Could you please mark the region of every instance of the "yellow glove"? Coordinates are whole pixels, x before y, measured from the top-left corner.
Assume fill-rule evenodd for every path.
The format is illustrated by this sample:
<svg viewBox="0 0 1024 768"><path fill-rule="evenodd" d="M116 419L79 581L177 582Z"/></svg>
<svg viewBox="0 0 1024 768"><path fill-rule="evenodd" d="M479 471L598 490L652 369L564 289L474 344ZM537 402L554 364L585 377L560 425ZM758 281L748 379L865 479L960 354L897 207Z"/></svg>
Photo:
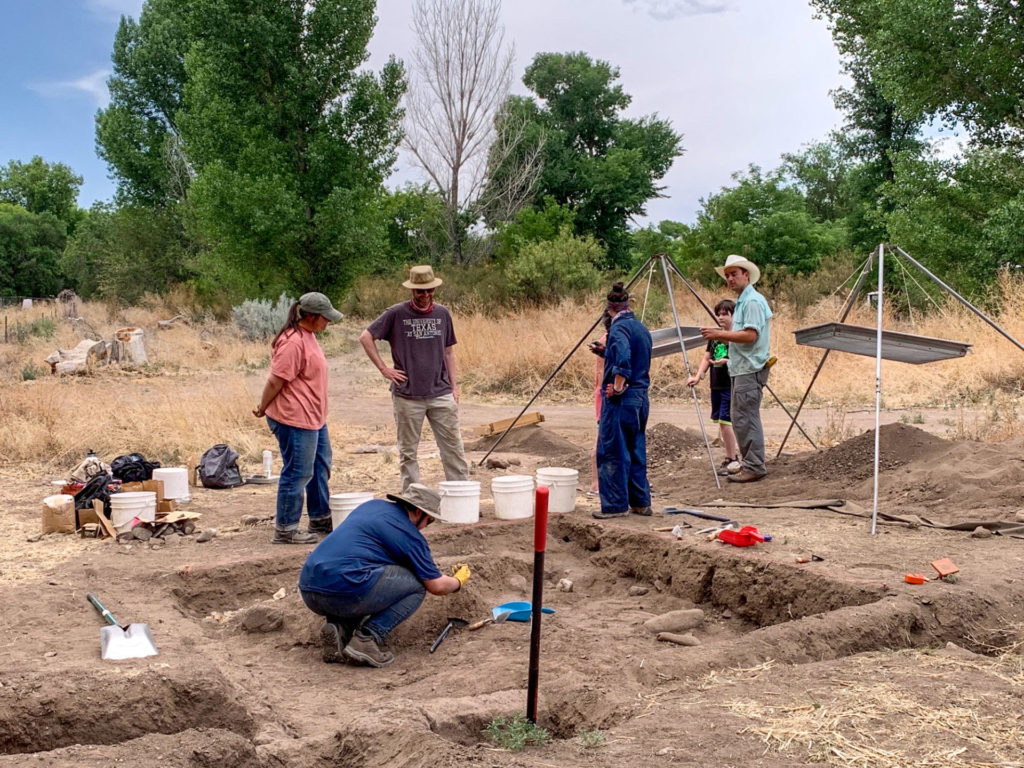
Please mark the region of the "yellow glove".
<svg viewBox="0 0 1024 768"><path fill-rule="evenodd" d="M466 564L457 564L452 567L452 574L460 583L460 589L469 579L471 574L469 566Z"/></svg>

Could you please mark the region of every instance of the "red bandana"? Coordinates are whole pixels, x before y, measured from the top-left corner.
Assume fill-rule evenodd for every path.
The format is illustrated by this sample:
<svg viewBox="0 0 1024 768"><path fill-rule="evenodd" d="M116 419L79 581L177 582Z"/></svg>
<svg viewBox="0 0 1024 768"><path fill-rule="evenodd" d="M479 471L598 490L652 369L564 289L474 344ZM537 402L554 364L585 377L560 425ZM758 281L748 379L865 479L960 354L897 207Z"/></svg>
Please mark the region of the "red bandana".
<svg viewBox="0 0 1024 768"><path fill-rule="evenodd" d="M414 300L410 300L410 305L413 310L418 313L423 314L428 314L433 311L434 305L432 296L430 302L426 309L421 309L415 305Z"/></svg>

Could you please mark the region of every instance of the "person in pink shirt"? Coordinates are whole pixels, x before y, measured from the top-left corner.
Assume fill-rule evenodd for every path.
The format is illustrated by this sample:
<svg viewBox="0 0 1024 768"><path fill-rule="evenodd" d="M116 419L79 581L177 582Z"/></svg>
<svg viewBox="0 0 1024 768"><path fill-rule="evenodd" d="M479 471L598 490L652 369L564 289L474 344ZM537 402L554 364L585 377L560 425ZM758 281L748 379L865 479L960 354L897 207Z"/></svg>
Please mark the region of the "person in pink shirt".
<svg viewBox="0 0 1024 768"><path fill-rule="evenodd" d="M332 530L328 485L332 459L332 452L326 423L328 407L327 388L327 360L314 334L324 331L329 323L339 321L342 317L323 293L312 292L305 294L290 307L286 323L273 341L270 371L260 399L253 413L256 417L265 417L279 444L283 465L278 484L274 544L313 544ZM298 531L304 500L307 506L309 525L307 532Z"/></svg>

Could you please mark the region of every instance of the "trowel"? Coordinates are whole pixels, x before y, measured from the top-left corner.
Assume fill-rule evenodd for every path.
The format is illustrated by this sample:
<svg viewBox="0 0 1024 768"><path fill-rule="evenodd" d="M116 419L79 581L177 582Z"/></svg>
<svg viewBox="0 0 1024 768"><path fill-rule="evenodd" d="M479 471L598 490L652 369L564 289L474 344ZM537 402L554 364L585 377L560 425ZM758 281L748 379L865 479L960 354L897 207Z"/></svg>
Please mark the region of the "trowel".
<svg viewBox="0 0 1024 768"><path fill-rule="evenodd" d="M471 631L475 631L493 623L495 625L504 623L511 615L513 611L507 610L492 617L477 621L469 625L467 629Z"/></svg>
<svg viewBox="0 0 1024 768"><path fill-rule="evenodd" d="M101 655L102 660L117 660L155 656L158 652L153 641L148 625L144 623L133 623L124 628L102 604L94 594L87 592L87 599L109 624L100 629Z"/></svg>

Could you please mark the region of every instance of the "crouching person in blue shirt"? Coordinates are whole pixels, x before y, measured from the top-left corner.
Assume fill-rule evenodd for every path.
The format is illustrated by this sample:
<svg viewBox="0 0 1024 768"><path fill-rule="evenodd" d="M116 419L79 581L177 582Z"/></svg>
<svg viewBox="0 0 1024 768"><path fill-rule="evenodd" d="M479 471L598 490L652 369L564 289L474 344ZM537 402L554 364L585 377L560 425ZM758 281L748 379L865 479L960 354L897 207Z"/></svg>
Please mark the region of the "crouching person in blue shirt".
<svg viewBox="0 0 1024 768"><path fill-rule="evenodd" d="M422 531L440 516L440 495L423 485L414 482L401 494L387 494L387 500L371 500L360 505L311 552L302 569L299 584L300 594L309 609L326 618L321 631L324 662L334 663L346 660L373 667L383 667L394 661L393 653L381 647L389 634L420 607L426 593L445 595L458 591L471 576L468 565L455 565L453 577L444 575L438 570Z"/></svg>

